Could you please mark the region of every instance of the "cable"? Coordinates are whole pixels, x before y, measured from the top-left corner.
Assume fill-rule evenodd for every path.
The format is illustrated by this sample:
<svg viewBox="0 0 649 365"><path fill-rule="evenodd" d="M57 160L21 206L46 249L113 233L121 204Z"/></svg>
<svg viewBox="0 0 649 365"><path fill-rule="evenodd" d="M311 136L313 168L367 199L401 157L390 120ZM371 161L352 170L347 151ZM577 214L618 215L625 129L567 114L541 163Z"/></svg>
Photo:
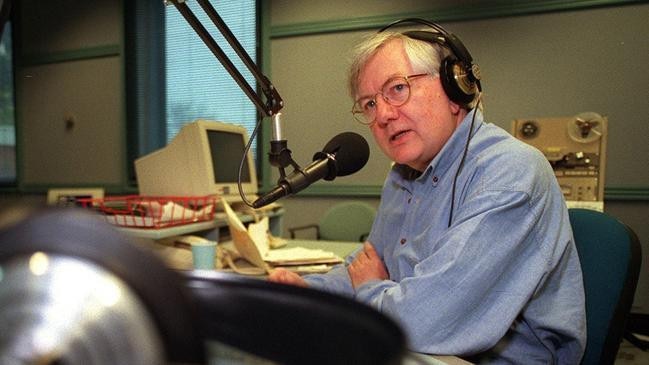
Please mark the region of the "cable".
<svg viewBox="0 0 649 365"><path fill-rule="evenodd" d="M254 141L258 134L258 130L262 122L263 118L258 118L257 122L250 138L248 142L245 147L243 155L239 166L237 183L240 196L245 204L250 207L254 209L252 203L247 198L242 187L242 171L244 166L253 141ZM257 164L254 165L255 169Z"/></svg>
<svg viewBox="0 0 649 365"><path fill-rule="evenodd" d="M461 158L460 163L454 177L451 198L451 203L449 215L448 226L446 227L450 228L452 221L454 209L454 205L456 188L457 179L463 167L466 156L468 151L468 147L472 136L475 119L477 113L481 102L481 94L478 94L478 98L471 121L468 134L463 153Z"/></svg>

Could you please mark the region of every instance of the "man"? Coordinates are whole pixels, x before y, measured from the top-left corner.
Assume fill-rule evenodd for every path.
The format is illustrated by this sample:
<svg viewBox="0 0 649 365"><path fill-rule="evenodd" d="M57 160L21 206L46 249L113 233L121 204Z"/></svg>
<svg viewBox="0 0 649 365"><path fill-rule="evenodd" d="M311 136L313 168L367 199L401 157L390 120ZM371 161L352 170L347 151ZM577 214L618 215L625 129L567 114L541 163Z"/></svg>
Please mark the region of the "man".
<svg viewBox="0 0 649 365"><path fill-rule="evenodd" d="M496 126L483 122L481 111L474 106L479 100L479 92L467 103L451 100L443 83L446 57L452 52L448 48L401 33L382 31L360 45L350 71L351 94L355 101L354 111L370 128L377 145L395 163L384 185L378 214L367 242L342 265L325 274L302 277L285 270L276 270L269 277L270 281L311 287L351 296L374 307L398 321L407 333L411 349L418 352L461 356L477 362L531 364L578 364L585 348L585 313L582 275L564 201L551 167L540 152L517 140Z"/></svg>

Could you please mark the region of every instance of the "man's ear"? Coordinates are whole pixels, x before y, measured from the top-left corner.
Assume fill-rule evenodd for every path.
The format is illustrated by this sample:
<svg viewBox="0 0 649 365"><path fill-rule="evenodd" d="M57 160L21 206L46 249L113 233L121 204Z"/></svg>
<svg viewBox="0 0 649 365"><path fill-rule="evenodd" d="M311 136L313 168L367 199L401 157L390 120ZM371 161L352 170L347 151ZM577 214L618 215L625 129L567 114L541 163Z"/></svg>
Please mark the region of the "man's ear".
<svg viewBox="0 0 649 365"><path fill-rule="evenodd" d="M454 102L449 99L449 105L453 115L457 115L462 109L460 105Z"/></svg>

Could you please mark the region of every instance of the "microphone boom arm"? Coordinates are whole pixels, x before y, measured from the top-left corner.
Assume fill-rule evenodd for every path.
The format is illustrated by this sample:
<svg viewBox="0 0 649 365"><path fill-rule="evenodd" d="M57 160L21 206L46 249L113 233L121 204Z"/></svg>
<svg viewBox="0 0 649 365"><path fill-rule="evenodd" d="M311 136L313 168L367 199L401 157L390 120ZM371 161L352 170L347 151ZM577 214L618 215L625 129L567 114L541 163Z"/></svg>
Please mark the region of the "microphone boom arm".
<svg viewBox="0 0 649 365"><path fill-rule="evenodd" d="M165 4L173 4L205 44L224 67L242 90L255 105L260 112L267 116L272 116L279 112L283 107L283 101L277 90L272 84L266 76L264 76L238 41L210 3L206 0L196 0L215 25L225 39L241 59L260 85L261 89L267 100L265 103L244 78L231 61L187 5L184 0L165 0Z"/></svg>
<svg viewBox="0 0 649 365"><path fill-rule="evenodd" d="M272 129L271 148L269 154L269 161L271 165L279 169L280 181L286 177L285 168L291 166L295 169L300 169L299 165L291 158L291 152L287 147L287 141L282 138L280 116L279 112L284 106L283 100L274 86L266 76L262 73L213 7L208 0L196 0L215 25L221 34L243 62L259 84L266 99L265 103L249 84L217 43L187 5L185 0L164 0L165 5L173 4L230 75L241 89L263 115L271 117Z"/></svg>

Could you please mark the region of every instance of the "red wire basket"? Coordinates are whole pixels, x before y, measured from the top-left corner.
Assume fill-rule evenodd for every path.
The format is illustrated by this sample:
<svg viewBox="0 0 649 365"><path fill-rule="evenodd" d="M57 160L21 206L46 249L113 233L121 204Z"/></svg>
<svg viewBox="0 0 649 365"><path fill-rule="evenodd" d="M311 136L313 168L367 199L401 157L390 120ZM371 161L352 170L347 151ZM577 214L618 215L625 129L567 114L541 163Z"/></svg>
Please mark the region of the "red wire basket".
<svg viewBox="0 0 649 365"><path fill-rule="evenodd" d="M207 221L214 219L218 201L218 196L187 197L175 196L151 197L149 196L130 195L99 198L84 198L77 201L82 207L94 210L103 215L109 223L122 227L152 229L156 229Z"/></svg>

